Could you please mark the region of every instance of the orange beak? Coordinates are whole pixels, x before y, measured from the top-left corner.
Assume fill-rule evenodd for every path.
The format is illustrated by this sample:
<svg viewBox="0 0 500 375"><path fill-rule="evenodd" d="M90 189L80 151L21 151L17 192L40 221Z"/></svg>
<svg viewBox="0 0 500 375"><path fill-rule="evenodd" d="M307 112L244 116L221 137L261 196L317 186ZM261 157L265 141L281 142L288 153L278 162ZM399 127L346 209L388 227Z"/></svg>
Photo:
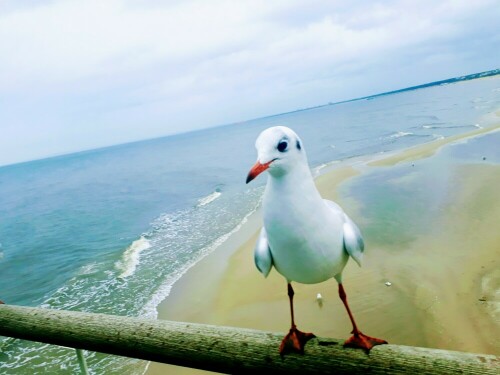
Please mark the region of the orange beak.
<svg viewBox="0 0 500 375"><path fill-rule="evenodd" d="M246 182L247 184L254 179L260 174L269 168L270 165L275 159L272 160L266 163L262 164L258 161L257 161L251 169L247 177Z"/></svg>

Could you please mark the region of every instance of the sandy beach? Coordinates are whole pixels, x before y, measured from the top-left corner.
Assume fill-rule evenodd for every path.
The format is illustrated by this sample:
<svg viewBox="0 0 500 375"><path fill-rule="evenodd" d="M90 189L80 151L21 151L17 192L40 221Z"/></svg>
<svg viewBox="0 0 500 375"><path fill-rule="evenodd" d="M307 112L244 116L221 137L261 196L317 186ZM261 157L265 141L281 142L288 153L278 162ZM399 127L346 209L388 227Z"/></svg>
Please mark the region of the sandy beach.
<svg viewBox="0 0 500 375"><path fill-rule="evenodd" d="M389 343L482 353L499 354L500 318L500 246L498 190L500 183L500 164L483 160L457 162L449 173L451 182L434 216L431 230L416 234L398 246L398 239L384 240L385 236L370 234L367 239L363 268L350 261L344 271L344 283L352 310L362 331L372 336L386 339ZM191 268L173 287L171 293L159 307L159 319L193 322L251 328L286 333L289 328L289 309L284 278L273 270L267 279L258 272L253 263L253 248L261 222L261 212L256 212L245 225L218 249ZM349 193L349 187L365 175L381 171L387 173L396 168L407 167L410 172L416 160L425 161L425 168L432 168L437 162L439 154L451 144L475 137L491 137L500 125L413 147L390 155L380 155L370 160L353 160L331 165L315 180L323 196L340 204L362 228L369 224L363 214L363 203L358 197ZM335 279L316 285L294 284L296 319L299 329L327 337L348 338L351 327L347 315L338 296ZM151 363L146 374L193 374L201 371L155 363ZM388 183L399 183L411 188L411 177L409 173L407 178ZM316 301L317 292L325 299L321 308Z"/></svg>

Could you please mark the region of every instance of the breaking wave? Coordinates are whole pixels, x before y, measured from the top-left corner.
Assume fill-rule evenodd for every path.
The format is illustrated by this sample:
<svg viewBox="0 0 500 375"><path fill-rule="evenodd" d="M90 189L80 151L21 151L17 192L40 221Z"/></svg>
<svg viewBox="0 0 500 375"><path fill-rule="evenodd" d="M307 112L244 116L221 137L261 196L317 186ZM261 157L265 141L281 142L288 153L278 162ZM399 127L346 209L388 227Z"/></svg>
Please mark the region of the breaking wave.
<svg viewBox="0 0 500 375"><path fill-rule="evenodd" d="M140 261L140 256L141 252L150 248L151 246L150 242L142 235L139 239L134 241L125 251L121 260L116 263L116 267L123 272L117 277L121 278L125 278L130 276L134 274L136 268Z"/></svg>
<svg viewBox="0 0 500 375"><path fill-rule="evenodd" d="M398 138L402 137L415 135L414 133L410 132L404 132L401 131L394 133L389 136L389 138Z"/></svg>
<svg viewBox="0 0 500 375"><path fill-rule="evenodd" d="M479 124L461 125L450 125L430 124L425 124L427 125L422 125L422 128L425 129L451 129L470 128L482 128Z"/></svg>
<svg viewBox="0 0 500 375"><path fill-rule="evenodd" d="M199 199L198 202L197 206L200 207L204 206L214 201L219 198L222 194L217 188L214 192L209 195Z"/></svg>

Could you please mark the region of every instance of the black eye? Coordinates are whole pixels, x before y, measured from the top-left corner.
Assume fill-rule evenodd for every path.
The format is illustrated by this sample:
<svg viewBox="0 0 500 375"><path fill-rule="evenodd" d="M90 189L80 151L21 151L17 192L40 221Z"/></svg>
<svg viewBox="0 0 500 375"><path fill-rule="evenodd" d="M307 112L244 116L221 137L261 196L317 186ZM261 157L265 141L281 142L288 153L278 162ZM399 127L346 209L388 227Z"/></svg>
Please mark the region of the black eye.
<svg viewBox="0 0 500 375"><path fill-rule="evenodd" d="M279 142L277 147L278 151L283 152L285 152L287 149L288 145L287 141L281 141Z"/></svg>

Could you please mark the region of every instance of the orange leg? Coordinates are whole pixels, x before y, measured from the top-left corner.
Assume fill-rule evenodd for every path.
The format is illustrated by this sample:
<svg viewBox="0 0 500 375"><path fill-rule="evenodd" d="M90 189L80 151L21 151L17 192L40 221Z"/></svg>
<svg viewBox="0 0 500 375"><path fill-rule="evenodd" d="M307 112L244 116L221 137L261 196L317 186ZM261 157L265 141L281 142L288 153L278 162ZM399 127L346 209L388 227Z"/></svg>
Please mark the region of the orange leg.
<svg viewBox="0 0 500 375"><path fill-rule="evenodd" d="M294 293L291 283L288 283L288 294L290 303L291 321L291 327L289 332L282 341L279 349L280 355L284 355L291 352L297 352L303 354L305 345L309 340L315 337L315 335L311 333L307 333L299 331L296 327L294 319L293 299Z"/></svg>
<svg viewBox="0 0 500 375"><path fill-rule="evenodd" d="M345 341L344 346L347 347L360 348L369 351L372 347L376 345L387 344L387 341L381 339L375 338L365 335L358 329L353 316L351 312L347 301L347 297L342 284L339 282L339 296L343 303L346 309L350 319L353 326L353 330L352 331L353 335Z"/></svg>

